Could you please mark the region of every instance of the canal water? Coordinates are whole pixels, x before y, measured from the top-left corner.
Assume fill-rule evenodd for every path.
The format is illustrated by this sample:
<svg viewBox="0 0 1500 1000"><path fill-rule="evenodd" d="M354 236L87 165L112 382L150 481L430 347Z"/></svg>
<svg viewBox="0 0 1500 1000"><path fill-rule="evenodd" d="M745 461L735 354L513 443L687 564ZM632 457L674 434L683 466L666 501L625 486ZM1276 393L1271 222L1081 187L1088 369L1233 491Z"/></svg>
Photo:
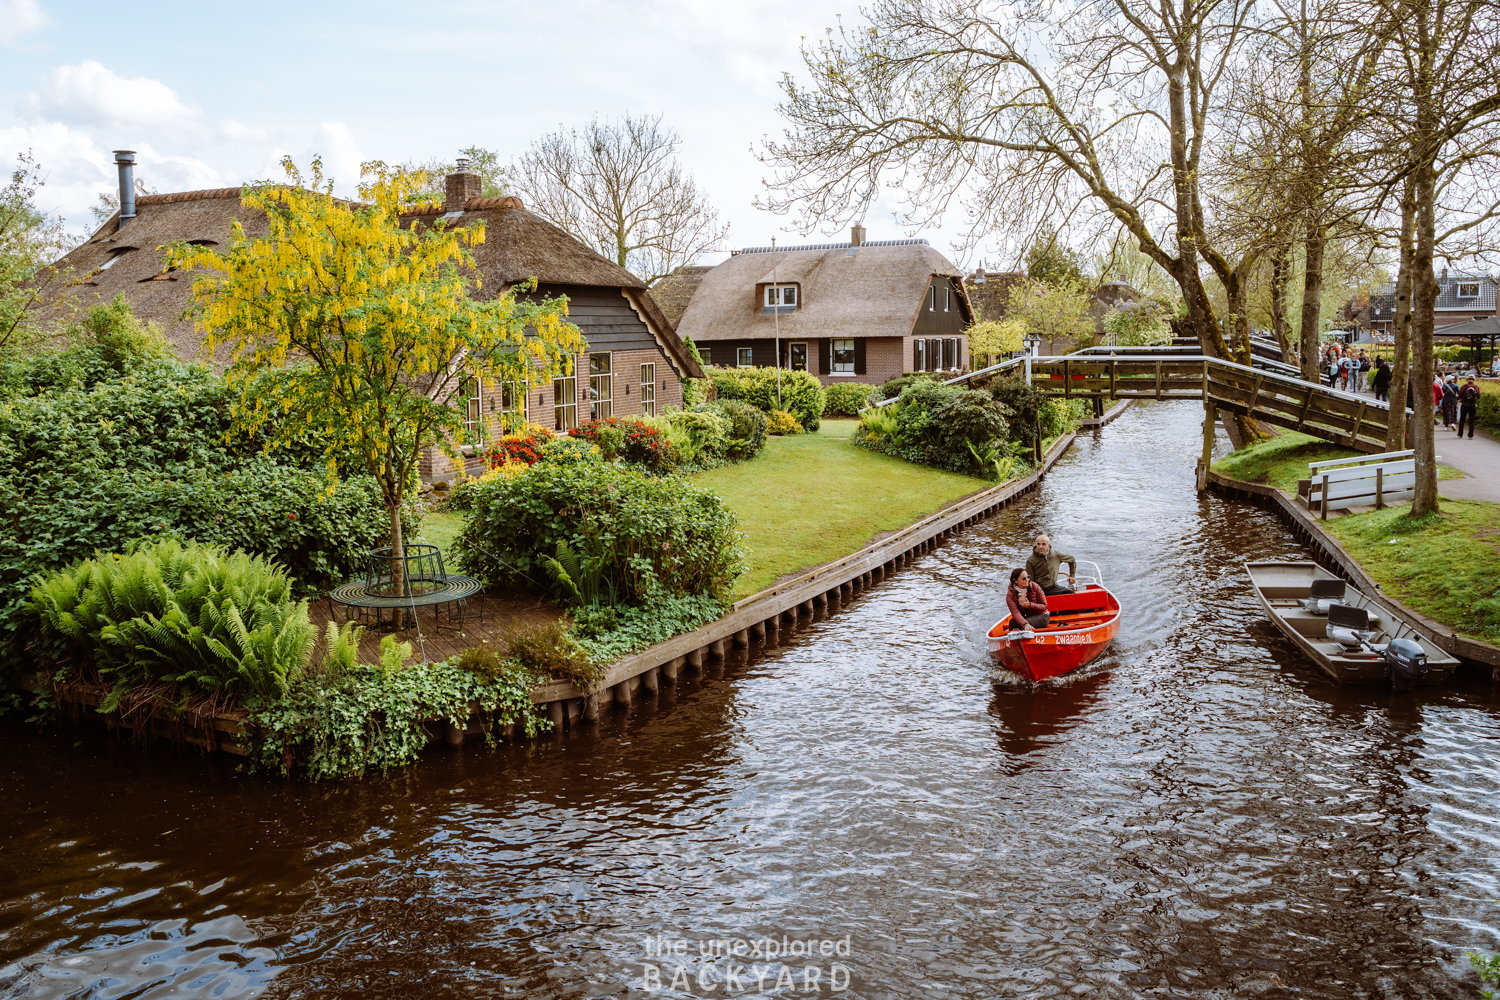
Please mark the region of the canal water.
<svg viewBox="0 0 1500 1000"><path fill-rule="evenodd" d="M1262 619L1247 590L1242 559L1300 555L1297 543L1268 512L1193 492L1201 408L1187 403L1135 407L1103 431L1083 436L1037 491L772 649L757 648L597 727L521 747L442 753L387 779L317 787L244 778L227 762L120 746L91 731L0 730L0 995L34 997L276 996L591 997L646 995L750 996L956 997L1450 997L1475 995L1463 950L1500 947L1500 698L1486 676L1413 696L1333 687ZM992 684L981 635L1002 613L1002 578L1044 528L1062 550L1097 561L1128 613L1110 654L1073 682L1039 692Z"/></svg>

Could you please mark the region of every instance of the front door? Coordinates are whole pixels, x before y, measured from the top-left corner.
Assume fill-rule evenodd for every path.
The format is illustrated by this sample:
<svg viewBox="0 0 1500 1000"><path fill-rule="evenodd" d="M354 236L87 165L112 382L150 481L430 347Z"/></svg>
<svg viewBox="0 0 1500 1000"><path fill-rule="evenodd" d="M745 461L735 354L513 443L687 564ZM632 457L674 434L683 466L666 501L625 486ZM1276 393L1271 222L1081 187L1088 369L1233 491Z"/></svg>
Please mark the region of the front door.
<svg viewBox="0 0 1500 1000"><path fill-rule="evenodd" d="M804 342L789 343L789 369L796 371L808 371L808 345Z"/></svg>

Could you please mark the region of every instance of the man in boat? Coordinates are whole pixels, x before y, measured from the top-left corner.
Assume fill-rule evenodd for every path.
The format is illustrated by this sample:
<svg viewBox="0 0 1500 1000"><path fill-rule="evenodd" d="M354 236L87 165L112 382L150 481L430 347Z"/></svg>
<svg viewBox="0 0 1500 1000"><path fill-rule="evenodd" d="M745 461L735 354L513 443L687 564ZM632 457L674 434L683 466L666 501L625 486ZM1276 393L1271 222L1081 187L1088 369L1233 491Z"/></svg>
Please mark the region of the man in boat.
<svg viewBox="0 0 1500 1000"><path fill-rule="evenodd" d="M1010 585L1007 589L1007 603L1011 618L1009 627L1015 631L1029 627L1036 629L1045 628L1051 620L1043 591L1023 567L1012 571L1010 578Z"/></svg>
<svg viewBox="0 0 1500 1000"><path fill-rule="evenodd" d="M1035 541L1034 551L1025 564L1025 570L1030 579L1038 585L1046 595L1053 596L1072 592L1075 585L1076 561L1073 556L1057 552L1052 549L1048 534L1039 534ZM1058 578L1061 563L1068 563L1067 586L1062 586Z"/></svg>

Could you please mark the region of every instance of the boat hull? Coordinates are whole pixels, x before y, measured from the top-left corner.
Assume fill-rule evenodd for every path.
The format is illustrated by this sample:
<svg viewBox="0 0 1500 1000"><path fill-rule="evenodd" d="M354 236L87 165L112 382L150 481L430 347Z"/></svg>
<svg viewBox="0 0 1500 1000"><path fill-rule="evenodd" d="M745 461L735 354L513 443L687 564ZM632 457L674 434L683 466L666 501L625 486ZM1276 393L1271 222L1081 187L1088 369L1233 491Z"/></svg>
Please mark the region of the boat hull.
<svg viewBox="0 0 1500 1000"><path fill-rule="evenodd" d="M1011 615L1002 619L987 633L989 651L999 665L1034 683L1065 675L1084 666L1102 654L1116 636L1120 623L1119 603L1108 590L1095 584L1073 593L1048 597L1048 604L1054 620L1046 629L1013 631L1010 627Z"/></svg>

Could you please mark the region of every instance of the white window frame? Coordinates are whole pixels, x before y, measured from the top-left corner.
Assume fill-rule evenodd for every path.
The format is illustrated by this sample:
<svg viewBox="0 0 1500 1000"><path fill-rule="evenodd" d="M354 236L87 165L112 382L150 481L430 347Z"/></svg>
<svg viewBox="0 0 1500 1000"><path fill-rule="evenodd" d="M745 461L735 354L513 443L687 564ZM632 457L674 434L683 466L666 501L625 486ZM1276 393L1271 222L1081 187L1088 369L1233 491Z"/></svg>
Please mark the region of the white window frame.
<svg viewBox="0 0 1500 1000"><path fill-rule="evenodd" d="M926 338L914 338L913 343L914 347L913 358L913 372L926 371L927 359L927 344L928 342ZM920 360L915 356L919 349L921 353Z"/></svg>
<svg viewBox="0 0 1500 1000"><path fill-rule="evenodd" d="M790 311L799 307L800 301L797 284L771 284L765 286L763 298L764 308L768 310Z"/></svg>
<svg viewBox="0 0 1500 1000"><path fill-rule="evenodd" d="M829 346L830 370L827 374L835 377L855 375L855 340L851 338L830 339ZM847 367L840 367L840 363L836 359L837 354L840 350L839 344L847 344L848 360Z"/></svg>
<svg viewBox="0 0 1500 1000"><path fill-rule="evenodd" d="M515 417L519 415L521 423L525 423L529 413L529 392L519 381L506 381L499 384L500 406L503 420L509 429L510 425L516 423ZM491 404L493 407L494 401L492 396Z"/></svg>
<svg viewBox="0 0 1500 1000"><path fill-rule="evenodd" d="M934 283L929 286L929 312L935 311L936 295L936 287Z"/></svg>
<svg viewBox="0 0 1500 1000"><path fill-rule="evenodd" d="M595 352L588 355L589 373L589 407L590 419L598 420L607 419L613 415L612 374L612 360L610 352Z"/></svg>
<svg viewBox="0 0 1500 1000"><path fill-rule="evenodd" d="M459 390L460 397L465 401L465 417L464 421L467 443L473 443L477 441L483 418L482 410L483 398L482 380L476 376L461 379Z"/></svg>
<svg viewBox="0 0 1500 1000"><path fill-rule="evenodd" d="M753 352L752 348L741 347L743 348L736 348L736 367L745 368L754 367Z"/></svg>
<svg viewBox="0 0 1500 1000"><path fill-rule="evenodd" d="M1477 282L1465 282L1457 284L1457 298L1462 299L1478 298L1480 293L1480 284ZM1472 289L1472 292L1466 292L1466 289Z"/></svg>
<svg viewBox="0 0 1500 1000"><path fill-rule="evenodd" d="M944 302L944 312L949 312L951 303L951 286L945 284L944 293L945 291Z"/></svg>
<svg viewBox="0 0 1500 1000"><path fill-rule="evenodd" d="M654 363L643 363L640 367L640 397L643 416L656 416L656 390L654 368Z"/></svg>
<svg viewBox="0 0 1500 1000"><path fill-rule="evenodd" d="M576 374L553 379L554 411L554 430L563 433L577 426L577 378Z"/></svg>

